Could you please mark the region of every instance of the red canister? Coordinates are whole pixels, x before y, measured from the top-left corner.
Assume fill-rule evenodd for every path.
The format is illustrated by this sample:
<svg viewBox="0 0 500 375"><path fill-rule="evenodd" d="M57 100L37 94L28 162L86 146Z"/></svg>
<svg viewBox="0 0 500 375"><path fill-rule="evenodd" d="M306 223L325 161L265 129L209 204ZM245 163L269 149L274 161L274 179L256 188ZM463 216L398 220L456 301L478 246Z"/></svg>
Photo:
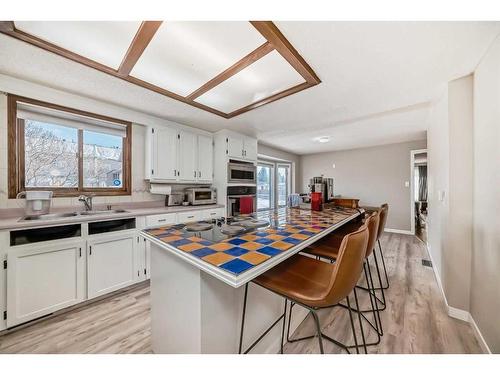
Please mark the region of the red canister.
<svg viewBox="0 0 500 375"><path fill-rule="evenodd" d="M323 202L322 193L320 192L312 192L311 195L311 209L315 211L321 211Z"/></svg>

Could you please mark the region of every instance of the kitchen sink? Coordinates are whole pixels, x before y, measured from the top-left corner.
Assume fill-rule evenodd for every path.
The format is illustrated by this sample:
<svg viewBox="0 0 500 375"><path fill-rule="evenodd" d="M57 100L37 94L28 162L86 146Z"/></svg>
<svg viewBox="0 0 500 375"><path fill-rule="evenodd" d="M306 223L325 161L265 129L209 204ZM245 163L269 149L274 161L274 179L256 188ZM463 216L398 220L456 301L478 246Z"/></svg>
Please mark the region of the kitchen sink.
<svg viewBox="0 0 500 375"><path fill-rule="evenodd" d="M37 215L28 215L23 217L18 221L26 221L47 220L54 220L58 219L69 218L79 216L85 216L105 214L125 213L129 211L122 209L114 209L112 210L96 210L76 212L56 213Z"/></svg>
<svg viewBox="0 0 500 375"><path fill-rule="evenodd" d="M97 210L83 211L78 214L83 215L92 215L107 214L120 213L124 213L128 212L128 211L121 209L116 209L112 210Z"/></svg>

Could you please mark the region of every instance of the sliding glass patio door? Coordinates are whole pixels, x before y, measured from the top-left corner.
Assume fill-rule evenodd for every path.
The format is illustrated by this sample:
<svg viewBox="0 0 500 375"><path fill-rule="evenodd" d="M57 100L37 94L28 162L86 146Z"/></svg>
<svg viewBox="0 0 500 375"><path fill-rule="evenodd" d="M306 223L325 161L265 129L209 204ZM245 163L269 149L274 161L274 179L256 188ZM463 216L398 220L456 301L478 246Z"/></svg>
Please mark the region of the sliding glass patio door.
<svg viewBox="0 0 500 375"><path fill-rule="evenodd" d="M291 192L291 164L283 163L278 163L263 161L259 161L257 168L257 210L263 210L272 209L276 207L281 207L286 206L288 196Z"/></svg>

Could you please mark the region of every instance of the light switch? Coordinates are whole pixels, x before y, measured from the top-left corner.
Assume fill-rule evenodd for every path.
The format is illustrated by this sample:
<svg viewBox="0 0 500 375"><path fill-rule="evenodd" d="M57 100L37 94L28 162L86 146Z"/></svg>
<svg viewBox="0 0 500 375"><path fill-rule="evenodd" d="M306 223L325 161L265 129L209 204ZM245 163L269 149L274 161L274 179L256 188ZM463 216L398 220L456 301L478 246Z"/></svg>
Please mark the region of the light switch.
<svg viewBox="0 0 500 375"><path fill-rule="evenodd" d="M405 181L405 185L404 183L405 187L409 187L410 185L409 186L409 181Z"/></svg>
<svg viewBox="0 0 500 375"><path fill-rule="evenodd" d="M444 201L445 195L445 191L443 190L439 190L438 193L438 200L442 202Z"/></svg>
<svg viewBox="0 0 500 375"><path fill-rule="evenodd" d="M332 166L333 169L337 168L336 167L335 163L333 163Z"/></svg>

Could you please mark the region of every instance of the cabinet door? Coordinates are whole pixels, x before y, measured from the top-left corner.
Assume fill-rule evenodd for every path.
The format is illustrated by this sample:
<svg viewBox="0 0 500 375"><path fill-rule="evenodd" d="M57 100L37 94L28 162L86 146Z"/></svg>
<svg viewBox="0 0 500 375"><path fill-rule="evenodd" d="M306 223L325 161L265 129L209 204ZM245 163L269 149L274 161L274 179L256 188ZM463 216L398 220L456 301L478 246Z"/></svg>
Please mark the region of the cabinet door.
<svg viewBox="0 0 500 375"><path fill-rule="evenodd" d="M111 235L104 235L98 239L93 239L88 241L87 246L88 257L87 263L88 285L88 297L93 298L116 290L134 283L137 276L137 262L135 259L135 246L136 244L135 231L121 232Z"/></svg>
<svg viewBox="0 0 500 375"><path fill-rule="evenodd" d="M7 326L10 327L42 316L83 301L85 297L85 242L81 240L75 241L69 241L65 240L64 243L29 245L9 248L7 258L8 263L7 274Z"/></svg>
<svg viewBox="0 0 500 375"><path fill-rule="evenodd" d="M180 149L179 156L179 181L188 182L192 182L196 180L197 176L197 170L196 166L197 156L197 137L195 134L188 132L180 132L179 149Z"/></svg>
<svg viewBox="0 0 500 375"><path fill-rule="evenodd" d="M212 182L213 178L213 143L212 138L207 136L199 135L198 138L198 175L197 177L199 182Z"/></svg>
<svg viewBox="0 0 500 375"><path fill-rule="evenodd" d="M256 161L257 159L257 141L256 139L246 138L244 142L244 158L249 160Z"/></svg>
<svg viewBox="0 0 500 375"><path fill-rule="evenodd" d="M222 208L216 208L212 209L206 210L201 211L200 215L201 215L200 219L202 220L213 219L219 218L225 216L225 210Z"/></svg>
<svg viewBox="0 0 500 375"><path fill-rule="evenodd" d="M183 223L197 221L201 220L201 212L199 211L191 211L187 212L182 212L177 214L177 218L179 223Z"/></svg>
<svg viewBox="0 0 500 375"><path fill-rule="evenodd" d="M154 131L152 139L153 144L151 157L152 163L151 180L177 180L178 141L178 130L165 127L166 128L153 128Z"/></svg>
<svg viewBox="0 0 500 375"><path fill-rule="evenodd" d="M244 151L243 139L238 137L234 137L228 136L227 139L227 153L229 157L232 157L243 158L243 149Z"/></svg>

